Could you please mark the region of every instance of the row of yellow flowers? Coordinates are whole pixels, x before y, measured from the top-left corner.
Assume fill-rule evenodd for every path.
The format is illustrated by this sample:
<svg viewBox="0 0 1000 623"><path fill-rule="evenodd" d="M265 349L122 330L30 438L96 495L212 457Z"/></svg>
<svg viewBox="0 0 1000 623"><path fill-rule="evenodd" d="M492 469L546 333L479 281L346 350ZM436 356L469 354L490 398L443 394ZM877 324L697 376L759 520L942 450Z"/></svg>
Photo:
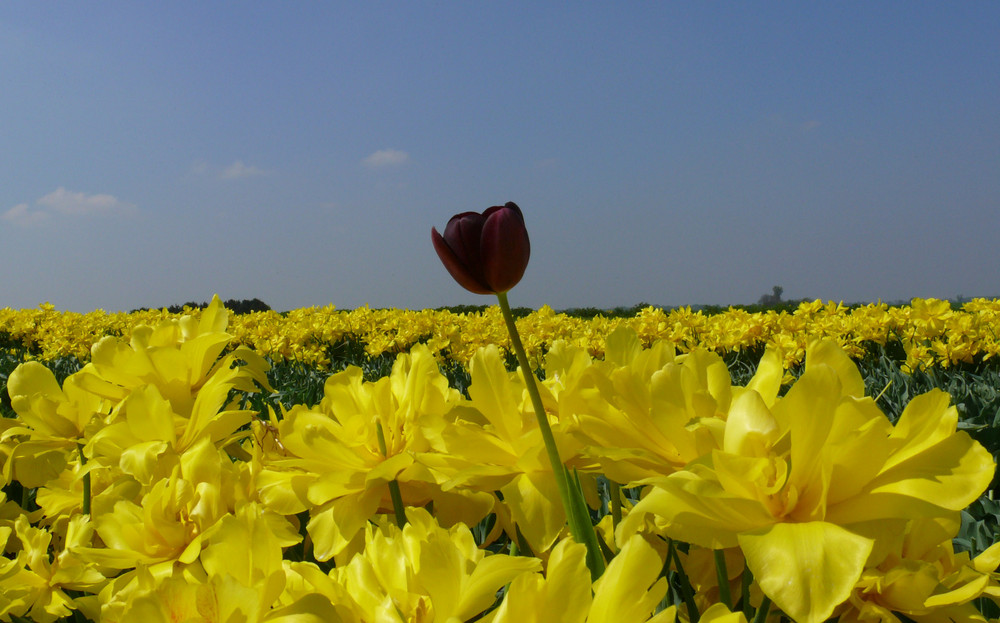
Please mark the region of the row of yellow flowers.
<svg viewBox="0 0 1000 623"><path fill-rule="evenodd" d="M899 620L983 622L972 601L1000 598L1000 545L972 559L951 549L962 509L979 497L994 476L994 458L957 426L957 411L940 390L916 397L893 425L866 392L859 371L835 340L816 340L805 349L805 371L782 396L783 354L770 347L747 386L733 386L720 355L699 347L679 356L668 339L645 344L635 329L621 326L603 339L597 359L584 346L554 340L543 360L542 404L564 460L575 469L593 506L598 475L644 491L639 502L602 518L597 529L608 552L607 570L594 582L586 565L587 548L566 536L566 518L523 377L507 371L497 347L481 347L471 356L469 398L449 386L430 347L419 344L397 358L390 376L371 382L355 366L329 376L321 404L265 415L226 402L231 391L266 386L266 361L250 348L234 347L226 313L217 298L205 312L132 329L130 339L106 337L93 344L89 364L60 384L42 362L25 362L9 376L8 389L17 418L0 421L0 458L5 483L18 483L35 498L0 501L0 621L26 616L43 623L80 611L93 621L463 622L669 622L744 623L756 611L807 623ZM531 556L478 548L470 528L492 513L497 522L486 543L505 534ZM685 569L692 588L685 607L660 607L668 588L663 568Z"/></svg>
<svg viewBox="0 0 1000 623"><path fill-rule="evenodd" d="M908 368L992 359L1000 350L1000 300L974 299L954 310L948 301L915 298L908 306L891 306L879 303L850 308L839 303L803 302L793 311L768 311L752 313L734 307L715 315L684 308L668 310L648 306L631 318L575 318L544 307L517 321L529 357L538 362L547 350L558 339L586 350L594 357L602 356L606 337L621 325L634 329L645 346L661 339L674 344L681 353L700 347L720 353L758 347L780 348L786 367L801 362L811 341L827 337L835 339L851 356L860 356L868 344L899 343L906 351ZM320 367L329 365L328 347L348 337L361 341L370 355L403 352L422 342L437 356L447 356L466 363L478 349L489 344L507 345L509 340L499 309L494 306L481 313L457 314L442 310L358 309L341 312L330 306L303 308L281 314L271 311L234 316L229 329L236 343L247 346L273 361L292 360ZM71 354L86 362L91 344L108 335L130 339L135 326L152 325L180 315L158 310L123 313L92 312L84 314L56 311L49 303L32 310L0 309L0 336L6 335L9 342L30 350L41 361ZM199 310L187 311L198 317Z"/></svg>

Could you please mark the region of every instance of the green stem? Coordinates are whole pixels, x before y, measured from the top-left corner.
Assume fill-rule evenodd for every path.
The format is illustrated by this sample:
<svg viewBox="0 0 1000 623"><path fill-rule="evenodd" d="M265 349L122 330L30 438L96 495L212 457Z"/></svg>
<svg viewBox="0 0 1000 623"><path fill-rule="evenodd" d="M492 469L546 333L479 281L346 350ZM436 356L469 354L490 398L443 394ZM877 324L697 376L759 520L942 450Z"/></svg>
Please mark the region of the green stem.
<svg viewBox="0 0 1000 623"><path fill-rule="evenodd" d="M745 565L741 580L741 596L742 610L746 619L750 621L752 608L750 602L750 590L753 580L753 575L746 564Z"/></svg>
<svg viewBox="0 0 1000 623"><path fill-rule="evenodd" d="M406 525L407 521L406 516L398 481L394 479L388 482L388 486L392 502L397 525L401 529ZM383 456L387 458L387 447L382 426L380 421L376 421L376 426L377 438L380 450Z"/></svg>
<svg viewBox="0 0 1000 623"><path fill-rule="evenodd" d="M669 557L672 558L680 584L680 590L682 598L688 612L689 620L693 623L698 623L700 616L697 606L694 600L694 591L689 579L683 567L674 540L669 540Z"/></svg>
<svg viewBox="0 0 1000 623"><path fill-rule="evenodd" d="M588 566L595 580L604 573L605 561L585 504L574 504L566 469L559 455L555 441L541 398L533 371L530 366L508 302L506 292L496 293L503 317L534 409L540 430L553 471L560 497L567 515L571 533L576 541L585 544L588 550ZM578 493L577 500L583 500L582 492Z"/></svg>
<svg viewBox="0 0 1000 623"><path fill-rule="evenodd" d="M762 602L756 613L752 623L764 623L766 620L769 613L771 602L771 600L764 594Z"/></svg>
<svg viewBox="0 0 1000 623"><path fill-rule="evenodd" d="M89 471L83 475L83 506L82 511L84 515L90 515L91 511L91 479ZM78 443L78 452L82 468L87 462L83 450L83 445Z"/></svg>
<svg viewBox="0 0 1000 623"><path fill-rule="evenodd" d="M618 526L622 520L621 486L618 482L609 481L610 485L611 503L611 509L613 528L616 532Z"/></svg>
<svg viewBox="0 0 1000 623"><path fill-rule="evenodd" d="M717 578L720 595L720 602L724 604L727 608L732 609L732 605L728 575L726 562L724 554L724 550L713 550L717 574Z"/></svg>

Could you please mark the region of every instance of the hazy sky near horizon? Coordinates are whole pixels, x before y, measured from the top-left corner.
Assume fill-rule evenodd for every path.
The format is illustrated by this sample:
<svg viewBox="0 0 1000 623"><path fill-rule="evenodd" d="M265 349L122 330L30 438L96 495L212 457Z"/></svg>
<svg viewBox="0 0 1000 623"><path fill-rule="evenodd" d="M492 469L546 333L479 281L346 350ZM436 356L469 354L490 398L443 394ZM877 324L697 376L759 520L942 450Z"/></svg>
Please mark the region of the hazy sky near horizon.
<svg viewBox="0 0 1000 623"><path fill-rule="evenodd" d="M524 211L533 251L525 278L509 295L512 306L611 307L645 302L664 305L752 303L779 284L787 297L855 301L1000 296L1000 4L993 2L656 2L491 2L179 2L3 3L0 14L0 307L29 308L47 301L68 311L121 310L221 298L260 298L277 310L317 305L419 308L494 302L460 289L437 260L429 236L455 213L516 201Z"/></svg>

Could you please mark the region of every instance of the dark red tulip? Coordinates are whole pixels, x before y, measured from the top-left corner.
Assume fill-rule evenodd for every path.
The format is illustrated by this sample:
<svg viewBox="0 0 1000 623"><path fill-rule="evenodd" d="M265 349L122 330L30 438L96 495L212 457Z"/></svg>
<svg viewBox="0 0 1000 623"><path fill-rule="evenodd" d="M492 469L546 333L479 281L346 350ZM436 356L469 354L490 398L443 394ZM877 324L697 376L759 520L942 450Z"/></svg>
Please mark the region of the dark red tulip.
<svg viewBox="0 0 1000 623"><path fill-rule="evenodd" d="M482 213L466 212L453 216L446 225L443 235L432 227L432 239L436 252L451 275L464 288L478 294L494 294L508 291L521 280L529 260L530 248L528 235L520 208L511 201L502 206L493 206Z"/></svg>

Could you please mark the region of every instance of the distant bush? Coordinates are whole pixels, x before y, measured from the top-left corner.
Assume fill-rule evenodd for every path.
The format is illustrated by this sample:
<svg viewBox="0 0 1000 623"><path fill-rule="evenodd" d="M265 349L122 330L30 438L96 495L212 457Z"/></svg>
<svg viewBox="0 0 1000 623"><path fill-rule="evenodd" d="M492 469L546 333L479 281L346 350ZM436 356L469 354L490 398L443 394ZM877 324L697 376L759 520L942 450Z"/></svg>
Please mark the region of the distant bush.
<svg viewBox="0 0 1000 623"><path fill-rule="evenodd" d="M578 308L571 308L559 311L567 316L585 319L592 319L598 316L602 316L606 318L630 318L635 316L642 310L648 307L656 307L644 302L639 303L631 306L620 306L609 309L601 309L592 307Z"/></svg>
<svg viewBox="0 0 1000 623"><path fill-rule="evenodd" d="M456 305L454 306L446 306L435 308L435 311L447 311L453 314L468 314L483 313L490 305ZM511 311L515 318L520 318L530 315L535 309L524 307L513 307Z"/></svg>
<svg viewBox="0 0 1000 623"><path fill-rule="evenodd" d="M238 315L256 312L270 311L271 307L264 302L257 298L240 300L232 299L224 301L224 307L231 312ZM180 305L171 305L166 307L167 311L171 313L180 313L184 311L184 308L197 309L203 309L209 306L209 302L198 302L190 301ZM131 312L142 311L146 311L151 309L147 307L134 310Z"/></svg>

